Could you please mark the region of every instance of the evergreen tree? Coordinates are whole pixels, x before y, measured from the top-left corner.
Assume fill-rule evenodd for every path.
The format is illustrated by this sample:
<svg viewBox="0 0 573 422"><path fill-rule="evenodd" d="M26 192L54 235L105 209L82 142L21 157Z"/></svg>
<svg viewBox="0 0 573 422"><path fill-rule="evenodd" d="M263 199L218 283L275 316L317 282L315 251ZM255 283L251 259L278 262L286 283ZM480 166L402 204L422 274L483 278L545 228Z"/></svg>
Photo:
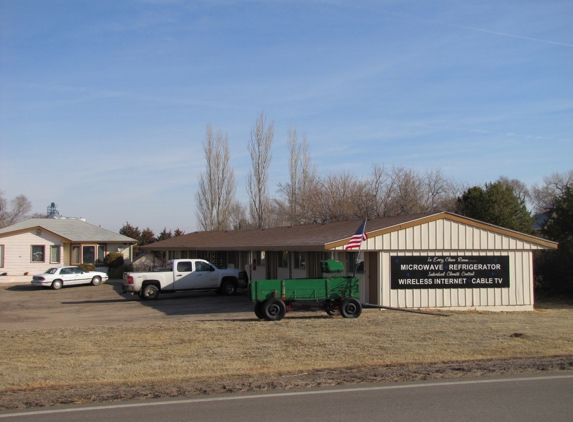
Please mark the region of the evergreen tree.
<svg viewBox="0 0 573 422"><path fill-rule="evenodd" d="M544 231L548 238L555 241L566 243L573 243L573 186L566 186L563 192L556 200L554 206L554 212Z"/></svg>
<svg viewBox="0 0 573 422"><path fill-rule="evenodd" d="M138 245L141 246L147 245L155 242L156 240L155 236L153 231L148 227L141 232L141 236L140 236Z"/></svg>
<svg viewBox="0 0 573 422"><path fill-rule="evenodd" d="M486 184L484 188L477 186L468 189L457 201L457 212L462 215L478 220L510 229L526 233L531 233L533 221L532 217L525 204L525 199L518 197L511 186L498 181L498 182Z"/></svg>
<svg viewBox="0 0 573 422"><path fill-rule="evenodd" d="M138 227L135 227L129 224L129 222L125 222L127 223L119 230L119 234L129 237L138 241L140 241L139 240L141 236L141 232Z"/></svg>
<svg viewBox="0 0 573 422"><path fill-rule="evenodd" d="M156 240L159 241L165 240L169 239L173 237L173 235L171 230L167 231L167 230L165 227L162 232L159 235Z"/></svg>

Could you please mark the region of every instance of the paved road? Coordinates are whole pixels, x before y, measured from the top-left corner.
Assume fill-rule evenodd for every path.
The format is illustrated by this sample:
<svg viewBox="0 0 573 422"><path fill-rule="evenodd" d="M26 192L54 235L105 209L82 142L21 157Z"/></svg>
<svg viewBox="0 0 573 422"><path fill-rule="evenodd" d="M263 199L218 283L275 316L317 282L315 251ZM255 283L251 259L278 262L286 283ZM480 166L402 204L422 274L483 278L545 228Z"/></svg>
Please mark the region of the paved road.
<svg viewBox="0 0 573 422"><path fill-rule="evenodd" d="M125 422L174 421L228 422L261 420L282 422L389 421L518 421L522 422L559 421L571 421L573 417L573 374L518 377L488 378L448 381L389 384L333 389L320 389L262 394L229 395L164 401L152 401L102 406L80 406L20 412L0 412L0 421L16 420L26 422L76 421L97 422L121 420Z"/></svg>
<svg viewBox="0 0 573 422"><path fill-rule="evenodd" d="M151 318L155 321L181 319L200 319L204 320L221 319L248 319L255 318L253 307L244 290L234 297L220 296L212 292L184 292L161 295L157 301L141 301L137 296L121 295L121 281L112 281L96 287L90 285L67 287L56 291L26 284L0 284L0 330L40 329L62 327L81 327L93 325L109 325L136 322Z"/></svg>

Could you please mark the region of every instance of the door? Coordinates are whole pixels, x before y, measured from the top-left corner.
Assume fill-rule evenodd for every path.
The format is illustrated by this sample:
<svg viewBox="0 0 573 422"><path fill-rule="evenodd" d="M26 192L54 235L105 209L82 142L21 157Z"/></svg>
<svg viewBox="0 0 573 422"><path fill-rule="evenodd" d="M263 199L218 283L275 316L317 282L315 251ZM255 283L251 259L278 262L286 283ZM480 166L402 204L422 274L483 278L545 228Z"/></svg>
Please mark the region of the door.
<svg viewBox="0 0 573 422"><path fill-rule="evenodd" d="M217 275L214 268L208 263L200 261L178 261L174 270L174 282L176 290L199 289L216 288L219 287L214 279Z"/></svg>
<svg viewBox="0 0 573 422"><path fill-rule="evenodd" d="M379 252L368 252L367 256L368 266L367 276L368 276L367 282L368 288L368 303L374 304L381 305L380 290L380 286L379 282L380 278L380 273L378 265L378 261L380 256Z"/></svg>
<svg viewBox="0 0 573 422"><path fill-rule="evenodd" d="M77 284L76 281L76 277L77 279L74 269L74 267L66 267L61 269L60 270L59 277L62 281L64 286L65 285L73 285Z"/></svg>
<svg viewBox="0 0 573 422"><path fill-rule="evenodd" d="M83 284L91 282L91 279L89 275L80 268L76 267L72 269L72 270L75 275L75 284Z"/></svg>

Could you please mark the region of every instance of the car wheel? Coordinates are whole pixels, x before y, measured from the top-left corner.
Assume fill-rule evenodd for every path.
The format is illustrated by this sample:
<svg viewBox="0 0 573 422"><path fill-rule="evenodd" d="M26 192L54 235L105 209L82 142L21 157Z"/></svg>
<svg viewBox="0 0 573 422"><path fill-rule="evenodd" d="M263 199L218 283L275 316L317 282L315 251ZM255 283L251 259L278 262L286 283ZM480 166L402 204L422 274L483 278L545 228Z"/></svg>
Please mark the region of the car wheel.
<svg viewBox="0 0 573 422"><path fill-rule="evenodd" d="M237 291L237 287L233 281L224 281L221 285L221 290L223 294L223 295L228 296L235 295Z"/></svg>
<svg viewBox="0 0 573 422"><path fill-rule="evenodd" d="M61 289L63 287L63 283L62 280L54 280L51 285L52 289L57 290Z"/></svg>
<svg viewBox="0 0 573 422"><path fill-rule="evenodd" d="M347 298L342 301L340 307L340 311L341 315L345 318L357 318L361 315L362 307L359 301L354 298Z"/></svg>
<svg viewBox="0 0 573 422"><path fill-rule="evenodd" d="M283 301L279 299L267 299L262 306L262 313L265 319L269 321L276 321L281 320L285 316L286 312L286 307Z"/></svg>
<svg viewBox="0 0 573 422"><path fill-rule="evenodd" d="M262 305L263 307L263 302L256 302L255 306L254 311L258 319L264 319L265 317L264 313L263 315Z"/></svg>
<svg viewBox="0 0 573 422"><path fill-rule="evenodd" d="M142 299L145 300L155 300L158 298L159 294L159 289L156 285L149 284L143 287Z"/></svg>
<svg viewBox="0 0 573 422"><path fill-rule="evenodd" d="M97 276L96 276L92 279L91 283L93 286L97 286L101 284L102 280L101 277Z"/></svg>

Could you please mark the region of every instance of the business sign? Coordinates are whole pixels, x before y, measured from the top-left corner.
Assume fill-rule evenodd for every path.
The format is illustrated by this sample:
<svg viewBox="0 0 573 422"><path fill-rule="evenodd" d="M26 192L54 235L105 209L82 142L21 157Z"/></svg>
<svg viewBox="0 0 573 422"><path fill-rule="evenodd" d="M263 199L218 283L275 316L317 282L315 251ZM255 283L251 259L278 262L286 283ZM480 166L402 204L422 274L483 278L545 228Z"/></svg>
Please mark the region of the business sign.
<svg viewBox="0 0 573 422"><path fill-rule="evenodd" d="M391 289L441 289L464 288L509 288L509 256L391 256Z"/></svg>

